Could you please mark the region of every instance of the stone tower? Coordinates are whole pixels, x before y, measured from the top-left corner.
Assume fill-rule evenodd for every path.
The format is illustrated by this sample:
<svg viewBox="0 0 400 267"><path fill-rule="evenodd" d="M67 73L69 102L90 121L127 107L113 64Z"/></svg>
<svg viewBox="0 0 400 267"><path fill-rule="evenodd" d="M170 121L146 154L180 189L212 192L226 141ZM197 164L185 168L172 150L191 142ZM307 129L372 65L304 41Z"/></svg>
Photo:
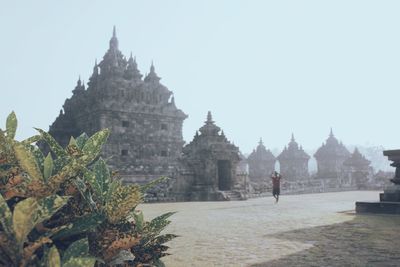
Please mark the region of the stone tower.
<svg viewBox="0 0 400 267"><path fill-rule="evenodd" d="M308 167L308 163L310 156L306 154L301 146L299 147L298 143L294 140L294 135L292 134L291 140L287 148L286 146L277 159L280 165L280 171L283 178L289 181L295 181L307 178L309 177Z"/></svg>
<svg viewBox="0 0 400 267"><path fill-rule="evenodd" d="M161 175L170 175L175 169L177 159L180 155L184 143L182 135L182 124L187 115L177 108L171 91L160 83L160 77L156 74L154 64L151 65L149 74L143 79L136 62L131 53L128 61L118 48L115 26L108 50L101 61L93 66L93 72L89 80L87 90L80 79L79 79L71 97L64 102L63 109L50 128L49 132L64 146L68 143L70 136L77 136L84 132L90 135L103 128L109 128L111 132L109 139L103 149L102 155L113 169L118 170L125 182L140 182Z"/></svg>
<svg viewBox="0 0 400 267"><path fill-rule="evenodd" d="M192 141L183 148L182 162L185 167L191 174L190 178L181 179L186 182L190 181L185 188L179 189L189 193L187 200L222 200L225 198L223 191L231 191L235 189L239 190L242 188L237 188L240 183L236 174L237 166L239 159L239 148L228 141L223 132L214 122L212 118L211 112L208 112L207 119L204 125L199 129L200 135L197 131Z"/></svg>
<svg viewBox="0 0 400 267"><path fill-rule="evenodd" d="M318 167L317 176L319 178L335 178L340 177L343 168L343 164L346 159L350 157L350 153L343 144L336 139L333 134L332 130L331 128L330 134L325 144L324 144L318 149L314 155L317 161L317 169Z"/></svg>
<svg viewBox="0 0 400 267"><path fill-rule="evenodd" d="M270 182L270 178L271 174L275 169L275 164L276 160L275 156L271 152L271 151L266 149L261 139L260 139L259 143L256 149L254 149L252 153L248 156L249 174L250 179L255 182L260 181L266 181Z"/></svg>

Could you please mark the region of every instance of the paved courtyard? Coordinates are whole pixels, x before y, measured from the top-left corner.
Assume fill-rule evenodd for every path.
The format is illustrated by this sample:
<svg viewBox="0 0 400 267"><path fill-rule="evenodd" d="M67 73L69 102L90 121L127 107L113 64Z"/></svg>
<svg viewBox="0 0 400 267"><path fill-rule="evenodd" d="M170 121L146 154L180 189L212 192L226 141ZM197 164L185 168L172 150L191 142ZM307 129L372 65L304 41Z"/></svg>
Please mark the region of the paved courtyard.
<svg viewBox="0 0 400 267"><path fill-rule="evenodd" d="M140 206L148 220L166 211L178 211L171 217L172 223L165 231L181 235L169 243L171 256L163 258L167 266L289 266L400 266L400 216L354 215L355 201L378 201L378 191L354 191L348 192L296 195L282 195L278 204L274 204L274 198L268 197L232 202L199 202L144 204Z"/></svg>

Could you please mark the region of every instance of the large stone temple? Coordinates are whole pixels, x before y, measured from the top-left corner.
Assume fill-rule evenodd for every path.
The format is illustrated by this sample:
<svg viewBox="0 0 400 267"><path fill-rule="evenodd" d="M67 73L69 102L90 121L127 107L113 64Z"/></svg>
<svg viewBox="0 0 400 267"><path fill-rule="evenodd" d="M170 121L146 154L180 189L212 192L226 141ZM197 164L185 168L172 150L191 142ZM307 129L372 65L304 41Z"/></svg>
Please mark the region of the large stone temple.
<svg viewBox="0 0 400 267"><path fill-rule="evenodd" d="M104 146L102 155L113 169L118 170L125 182L147 180L164 175L172 175L176 170L177 160L180 156L184 143L182 135L182 125L187 115L176 107L172 92L166 87L160 83L160 77L156 74L154 64L151 65L149 74L143 79L136 62L132 55L127 60L118 48L118 41L114 27L108 50L101 61L95 64L86 89L80 78L73 92L72 97L66 100L59 115L51 126L49 131L59 143L65 146L68 142L71 136L79 136L83 131L90 135L104 128L109 128L111 132L108 142Z"/></svg>

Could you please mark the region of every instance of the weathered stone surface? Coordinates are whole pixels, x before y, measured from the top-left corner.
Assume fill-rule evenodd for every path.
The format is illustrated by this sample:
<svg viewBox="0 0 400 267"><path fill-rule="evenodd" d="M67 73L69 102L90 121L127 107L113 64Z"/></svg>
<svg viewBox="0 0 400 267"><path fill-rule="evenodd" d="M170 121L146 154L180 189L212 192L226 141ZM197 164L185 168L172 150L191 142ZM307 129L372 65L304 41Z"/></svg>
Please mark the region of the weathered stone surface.
<svg viewBox="0 0 400 267"><path fill-rule="evenodd" d="M111 132L109 139L103 149L102 155L114 170L118 170L125 182L134 182L140 180L144 177L151 177L165 175L171 176L176 172L177 160L180 155L184 143L182 135L182 124L187 115L177 108L171 91L161 83L152 63L149 74L143 79L137 67L136 61L132 56L127 60L118 48L118 40L114 29L109 48L100 64L95 64L87 89L80 78L71 98L67 99L60 114L50 128L49 132L64 146L68 143L70 136L77 136L84 132L90 135L103 128L109 128Z"/></svg>

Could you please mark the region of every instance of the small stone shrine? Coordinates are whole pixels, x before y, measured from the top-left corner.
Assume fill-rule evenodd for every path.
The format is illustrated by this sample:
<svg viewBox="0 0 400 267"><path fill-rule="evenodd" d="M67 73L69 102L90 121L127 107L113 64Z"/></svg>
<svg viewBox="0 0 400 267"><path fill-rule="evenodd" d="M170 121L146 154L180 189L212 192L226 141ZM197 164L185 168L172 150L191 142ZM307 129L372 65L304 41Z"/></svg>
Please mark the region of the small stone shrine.
<svg viewBox="0 0 400 267"><path fill-rule="evenodd" d="M371 162L362 155L356 147L354 151L350 157L345 160L343 164L343 171L344 173L342 177L342 183L347 183L351 186L354 186L359 189L365 189L365 186L370 178L372 177L373 173L372 167L370 165Z"/></svg>
<svg viewBox="0 0 400 267"><path fill-rule="evenodd" d="M309 176L308 167L308 163L310 156L305 152L301 146L299 147L298 143L294 140L294 135L292 134L291 140L287 148L286 146L277 159L280 165L280 171L282 178L288 181L295 181L307 179Z"/></svg>
<svg viewBox="0 0 400 267"><path fill-rule="evenodd" d="M178 187L175 189L182 200L199 201L231 200L244 198L245 189L243 181L240 181L237 172L237 165L240 160L238 147L229 142L220 128L216 125L212 119L211 112L208 112L207 119L204 126L201 127L191 142L183 148L182 163L181 172L177 179Z"/></svg>
<svg viewBox="0 0 400 267"><path fill-rule="evenodd" d="M276 160L275 156L271 152L271 151L266 149L261 139L260 139L259 143L256 149L249 155L247 160L249 168L249 177L252 182L266 182L264 181L270 182L270 177L272 173L275 169L275 164Z"/></svg>
<svg viewBox="0 0 400 267"><path fill-rule="evenodd" d="M341 176L343 169L343 165L344 161L350 157L350 153L343 144L336 139L333 134L332 130L331 128L330 134L325 144L324 144L318 149L314 155L317 161L317 177L323 179L334 178L338 178Z"/></svg>

